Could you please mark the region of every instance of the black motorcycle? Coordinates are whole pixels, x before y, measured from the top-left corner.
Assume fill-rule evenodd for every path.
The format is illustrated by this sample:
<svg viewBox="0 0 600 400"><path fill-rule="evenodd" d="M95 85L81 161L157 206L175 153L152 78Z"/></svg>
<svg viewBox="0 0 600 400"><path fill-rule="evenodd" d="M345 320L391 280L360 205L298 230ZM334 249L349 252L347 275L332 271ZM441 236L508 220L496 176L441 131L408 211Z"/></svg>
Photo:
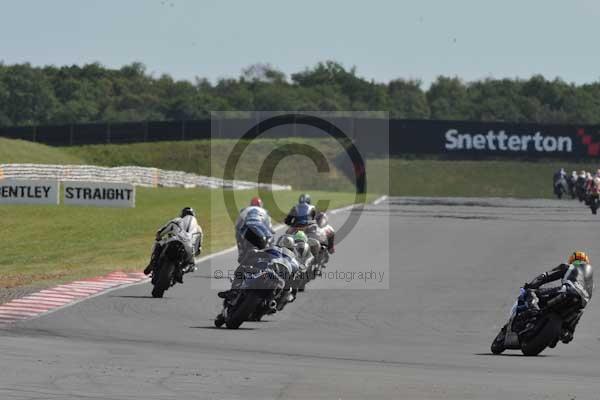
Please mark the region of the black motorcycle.
<svg viewBox="0 0 600 400"><path fill-rule="evenodd" d="M278 263L266 262L260 262L255 266L251 266L245 267L242 273L243 279L240 288L235 290L233 296L224 300L222 313L218 315L214 322L216 327L220 327L224 325L230 329L238 329L244 321L253 320L258 320L266 313L272 313L276 312L277 298L285 286L285 280L283 276L288 272L286 267Z"/></svg>
<svg viewBox="0 0 600 400"><path fill-rule="evenodd" d="M178 282L182 282L182 278L185 271L188 267L187 265L188 253L183 243L178 240L172 239L165 244L162 250L153 270L151 282L153 286L152 295L155 298L162 298L165 291Z"/></svg>
<svg viewBox="0 0 600 400"><path fill-rule="evenodd" d="M515 310L508 322L501 330L492 343L491 350L493 354L499 354L508 349L521 350L525 356L535 356L542 352L547 347L554 348L560 339L564 329L572 324L581 315L582 309L579 298L565 292L547 296L542 295L538 297L538 291L521 289L521 293L515 305Z"/></svg>
<svg viewBox="0 0 600 400"><path fill-rule="evenodd" d="M586 197L586 192L585 185L586 181L585 178L578 178L578 179L575 184L575 192L576 196L580 202L584 201Z"/></svg>

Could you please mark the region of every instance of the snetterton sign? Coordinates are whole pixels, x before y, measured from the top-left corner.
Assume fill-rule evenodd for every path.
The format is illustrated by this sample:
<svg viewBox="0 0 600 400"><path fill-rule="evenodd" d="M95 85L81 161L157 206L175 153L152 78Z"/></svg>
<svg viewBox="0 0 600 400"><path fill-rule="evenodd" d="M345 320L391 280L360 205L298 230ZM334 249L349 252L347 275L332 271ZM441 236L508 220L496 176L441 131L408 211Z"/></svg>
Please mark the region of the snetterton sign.
<svg viewBox="0 0 600 400"><path fill-rule="evenodd" d="M132 184L104 182L63 182L64 205L79 205L117 207L135 207L135 188Z"/></svg>
<svg viewBox="0 0 600 400"><path fill-rule="evenodd" d="M59 204L59 182L54 180L28 180L6 179L0 179L0 204L50 204L55 205Z"/></svg>
<svg viewBox="0 0 600 400"><path fill-rule="evenodd" d="M485 134L480 134L462 133L455 129L448 129L445 134L445 149L450 151L455 150L463 151L468 150L480 151L509 152L568 153L573 152L573 141L571 137L567 136L549 136L544 135L539 131L529 134L515 134L507 133L503 130L498 131L490 130Z"/></svg>

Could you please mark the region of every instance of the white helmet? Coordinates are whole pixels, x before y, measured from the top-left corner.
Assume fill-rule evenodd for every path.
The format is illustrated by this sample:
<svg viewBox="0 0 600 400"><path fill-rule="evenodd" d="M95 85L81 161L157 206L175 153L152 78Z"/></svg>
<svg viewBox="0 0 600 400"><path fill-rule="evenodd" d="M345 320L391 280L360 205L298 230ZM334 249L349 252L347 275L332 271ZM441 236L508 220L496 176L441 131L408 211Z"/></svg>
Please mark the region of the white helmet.
<svg viewBox="0 0 600 400"><path fill-rule="evenodd" d="M293 237L290 235L284 235L280 237L278 245L283 248L286 248L292 251L294 251L295 247L295 243Z"/></svg>

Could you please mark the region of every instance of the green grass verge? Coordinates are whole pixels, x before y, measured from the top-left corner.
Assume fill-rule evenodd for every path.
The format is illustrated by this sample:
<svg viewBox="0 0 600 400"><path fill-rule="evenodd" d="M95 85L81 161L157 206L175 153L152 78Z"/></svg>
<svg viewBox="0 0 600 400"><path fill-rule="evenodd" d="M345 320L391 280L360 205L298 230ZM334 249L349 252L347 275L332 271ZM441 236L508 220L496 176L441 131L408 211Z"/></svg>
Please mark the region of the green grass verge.
<svg viewBox="0 0 600 400"><path fill-rule="evenodd" d="M0 207L2 253L0 255L0 287L11 287L29 285L46 285L99 275L115 270L140 271L147 263L156 229L179 212L183 206L189 205L195 208L199 215L198 219L206 234L205 254L234 245L234 231L225 208L221 190L195 189L137 188L136 209L120 209L66 206L39 206L5 205ZM314 200L331 199L331 207L338 207L353 203L354 194L342 193L312 192ZM275 203L285 212L297 201L299 192L286 191L274 193ZM240 206L247 204L255 191L237 191L235 195ZM271 210L276 209L272 201L266 201L266 207ZM275 213L280 219L282 214Z"/></svg>

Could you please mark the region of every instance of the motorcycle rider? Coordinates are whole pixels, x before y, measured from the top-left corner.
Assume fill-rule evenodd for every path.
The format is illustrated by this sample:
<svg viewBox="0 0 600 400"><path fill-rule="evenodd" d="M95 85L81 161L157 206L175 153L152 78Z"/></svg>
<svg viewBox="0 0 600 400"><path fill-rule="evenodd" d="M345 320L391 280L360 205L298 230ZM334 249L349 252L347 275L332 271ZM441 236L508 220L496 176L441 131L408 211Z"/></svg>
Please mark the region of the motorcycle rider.
<svg viewBox="0 0 600 400"><path fill-rule="evenodd" d="M194 257L201 253L203 236L203 232L196 218L196 214L193 208L189 207L184 207L181 211L180 216L169 221L156 232L151 258L149 264L143 271L145 275L149 275L154 269L164 246L170 238L176 236L178 240L181 240L188 253L188 258L186 261L186 266L184 272L191 272L195 270L195 266ZM176 280L182 284L182 276L177 276Z"/></svg>
<svg viewBox="0 0 600 400"><path fill-rule="evenodd" d="M566 264L561 264L550 271L541 274L530 282L525 284L523 288L526 290L531 289L537 290L540 295L550 297L555 294L564 293L578 300L581 309L577 317L570 323L566 326L563 326L563 331L561 335L561 341L566 344L572 340L575 328L580 319L584 309L587 305L592 297L593 285L593 269L590 263L590 259L586 253L581 251L575 251L570 256ZM548 288L540 288L544 285L561 279L561 286Z"/></svg>
<svg viewBox="0 0 600 400"><path fill-rule="evenodd" d="M308 243L308 238L303 231L298 231L293 235L294 243L294 249L300 263L304 265L307 268L309 268L314 258Z"/></svg>
<svg viewBox="0 0 600 400"><path fill-rule="evenodd" d="M274 232L272 225L271 219L267 211L263 207L263 203L260 197L255 196L251 199L250 206L246 207L241 210L236 222L236 238L238 250L238 263L242 260L247 249L254 247L265 247L267 244L256 246L256 236L265 237L269 240Z"/></svg>
<svg viewBox="0 0 600 400"><path fill-rule="evenodd" d="M555 184L558 180L562 179L566 179L566 172L563 167L560 170L555 173L553 177Z"/></svg>
<svg viewBox="0 0 600 400"><path fill-rule="evenodd" d="M327 248L329 254L333 254L335 251L335 230L328 222L328 215L324 212L319 212L316 216L315 220L317 224L326 238L326 242L322 242Z"/></svg>
<svg viewBox="0 0 600 400"><path fill-rule="evenodd" d="M569 194L573 197L575 197L575 187L578 177L577 173L576 171L572 171L572 172L568 179Z"/></svg>
<svg viewBox="0 0 600 400"><path fill-rule="evenodd" d="M578 197L580 201L583 201L585 196L586 171L582 170L580 172L576 181L576 185L575 185L577 197Z"/></svg>
<svg viewBox="0 0 600 400"><path fill-rule="evenodd" d="M590 196L592 191L593 185L593 177L591 173L587 171L585 178L585 182L584 186L585 192L585 203L589 205Z"/></svg>
<svg viewBox="0 0 600 400"><path fill-rule="evenodd" d="M311 198L309 194L306 193L299 196L298 204L293 207L285 218L284 223L289 226L293 228L301 228L315 223L316 209L311 203ZM290 229L287 233L292 233Z"/></svg>

